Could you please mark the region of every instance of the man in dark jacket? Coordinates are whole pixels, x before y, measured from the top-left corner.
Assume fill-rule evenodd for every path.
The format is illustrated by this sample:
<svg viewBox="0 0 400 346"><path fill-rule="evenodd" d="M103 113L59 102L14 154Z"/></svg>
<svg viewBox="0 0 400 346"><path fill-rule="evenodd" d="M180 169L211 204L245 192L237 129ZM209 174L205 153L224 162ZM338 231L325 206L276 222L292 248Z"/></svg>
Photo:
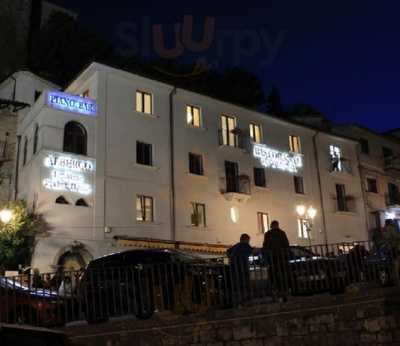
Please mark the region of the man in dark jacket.
<svg viewBox="0 0 400 346"><path fill-rule="evenodd" d="M237 295L237 302L243 301L249 297L250 283L249 256L252 255L254 249L250 245L250 236L247 234L242 234L240 238L240 242L236 244L227 250L227 254L230 260L231 273L233 286Z"/></svg>
<svg viewBox="0 0 400 346"><path fill-rule="evenodd" d="M286 233L280 229L278 220L271 223L271 229L265 234L263 246L263 253L270 266L272 288L274 292L282 295L286 299L289 283L289 272L288 268L289 254L289 242Z"/></svg>

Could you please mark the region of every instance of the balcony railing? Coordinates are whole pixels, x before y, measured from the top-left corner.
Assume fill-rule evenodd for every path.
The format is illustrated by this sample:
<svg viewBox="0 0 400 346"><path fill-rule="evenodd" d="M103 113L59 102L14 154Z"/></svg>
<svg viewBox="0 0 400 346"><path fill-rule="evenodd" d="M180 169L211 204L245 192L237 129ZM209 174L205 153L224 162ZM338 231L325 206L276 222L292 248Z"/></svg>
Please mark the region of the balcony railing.
<svg viewBox="0 0 400 346"><path fill-rule="evenodd" d="M250 178L246 175L242 175L235 177L223 178L224 188L220 191L224 195L227 200L235 199L240 201L244 200L244 201L248 199L251 195L251 189Z"/></svg>

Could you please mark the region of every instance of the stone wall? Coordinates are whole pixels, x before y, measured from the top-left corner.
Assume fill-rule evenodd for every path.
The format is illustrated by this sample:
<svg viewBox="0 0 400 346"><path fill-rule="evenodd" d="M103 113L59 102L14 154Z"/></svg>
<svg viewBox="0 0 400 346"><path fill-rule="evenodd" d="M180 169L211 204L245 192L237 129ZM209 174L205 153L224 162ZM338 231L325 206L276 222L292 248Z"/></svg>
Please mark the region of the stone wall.
<svg viewBox="0 0 400 346"><path fill-rule="evenodd" d="M192 345L196 346L261 346L293 345L297 346L372 345L400 345L400 291L396 289L368 294L314 297L295 299L285 304L258 304L258 305L207 313L200 316L176 317L169 315L159 315L148 321L138 321L134 319L115 321L100 325L68 327L66 330L75 346L154 346Z"/></svg>

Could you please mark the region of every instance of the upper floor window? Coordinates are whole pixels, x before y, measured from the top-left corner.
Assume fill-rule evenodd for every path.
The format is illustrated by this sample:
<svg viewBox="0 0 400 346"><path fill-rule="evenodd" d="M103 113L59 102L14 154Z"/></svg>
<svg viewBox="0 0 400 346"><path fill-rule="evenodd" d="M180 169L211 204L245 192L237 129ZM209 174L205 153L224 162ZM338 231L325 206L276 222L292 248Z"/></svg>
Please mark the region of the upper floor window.
<svg viewBox="0 0 400 346"><path fill-rule="evenodd" d="M89 98L90 96L90 90L88 89L86 90L82 93L82 97L85 98Z"/></svg>
<svg viewBox="0 0 400 346"><path fill-rule="evenodd" d="M382 148L383 157L385 158L389 158L393 157L393 150L389 148L385 147Z"/></svg>
<svg viewBox="0 0 400 346"><path fill-rule="evenodd" d="M27 161L27 157L28 145L28 141L27 137L24 138L23 155L23 165L25 165Z"/></svg>
<svg viewBox="0 0 400 346"><path fill-rule="evenodd" d="M200 107L189 105L187 105L186 108L187 123L188 125L193 127L200 128L202 125L201 112Z"/></svg>
<svg viewBox="0 0 400 346"><path fill-rule="evenodd" d="M295 193L300 194L304 194L305 192L304 188L304 184L303 177L299 176L294 176L294 181Z"/></svg>
<svg viewBox="0 0 400 346"><path fill-rule="evenodd" d="M340 172L343 170L342 163L342 153L341 148L337 147L339 146L331 145L330 148L330 153L331 161L332 167L331 165L332 171L336 171Z"/></svg>
<svg viewBox="0 0 400 346"><path fill-rule="evenodd" d="M33 146L33 155L35 155L37 151L38 143L39 127L36 123L34 131Z"/></svg>
<svg viewBox="0 0 400 346"><path fill-rule="evenodd" d="M137 221L146 222L153 222L154 220L154 207L153 198L148 196L140 195L138 195L136 201L136 219Z"/></svg>
<svg viewBox="0 0 400 346"><path fill-rule="evenodd" d="M264 168L254 167L254 182L255 186L262 187L266 187L266 183L265 170Z"/></svg>
<svg viewBox="0 0 400 346"><path fill-rule="evenodd" d="M360 144L361 152L364 154L369 155L370 151L369 145L369 141L368 140L364 138L360 138L359 142Z"/></svg>
<svg viewBox="0 0 400 346"><path fill-rule="evenodd" d="M64 136L63 151L80 155L87 155L87 133L85 128L80 123L73 121L66 123L64 130Z"/></svg>
<svg viewBox="0 0 400 346"><path fill-rule="evenodd" d="M75 204L76 206L89 207L89 205L85 199L81 198L77 200Z"/></svg>
<svg viewBox="0 0 400 346"><path fill-rule="evenodd" d="M136 148L136 152L137 156L136 157L137 163L140 164L144 165L151 166L153 165L152 152L152 145L150 144L145 143L137 141Z"/></svg>
<svg viewBox="0 0 400 346"><path fill-rule="evenodd" d="M289 137L289 148L291 152L297 153L301 153L301 141L299 136L291 135Z"/></svg>
<svg viewBox="0 0 400 346"><path fill-rule="evenodd" d="M344 184L336 184L336 191L337 203L337 207L338 211L346 212L349 211L348 204L348 199L346 193L346 189Z"/></svg>
<svg viewBox="0 0 400 346"><path fill-rule="evenodd" d="M309 237L309 232L308 221L305 219L298 219L298 237L301 239L308 239Z"/></svg>
<svg viewBox="0 0 400 346"><path fill-rule="evenodd" d="M223 145L236 147L238 145L237 134L235 133L236 125L236 118L229 116L225 115L221 115L220 122L221 120L221 125L220 132L221 130L220 143Z"/></svg>
<svg viewBox="0 0 400 346"><path fill-rule="evenodd" d="M60 204L69 205L70 204L67 199L63 196L60 196L56 198L55 202L56 204Z"/></svg>
<svg viewBox="0 0 400 346"><path fill-rule="evenodd" d="M367 178L367 192L374 193L378 193L378 190L377 179L371 178Z"/></svg>
<svg viewBox="0 0 400 346"><path fill-rule="evenodd" d="M191 206L191 225L195 227L206 227L206 215L205 204L197 203L192 201Z"/></svg>
<svg viewBox="0 0 400 346"><path fill-rule="evenodd" d="M257 143L261 143L262 137L262 133L261 126L256 124L251 123L249 126L250 137L253 142Z"/></svg>
<svg viewBox="0 0 400 346"><path fill-rule="evenodd" d="M139 91L140 90L136 91L136 111L147 114L153 114L153 109L152 94L148 93L149 92Z"/></svg>
<svg viewBox="0 0 400 346"><path fill-rule="evenodd" d="M191 174L202 175L204 174L203 165L203 159L202 155L191 153L189 153L189 171Z"/></svg>
<svg viewBox="0 0 400 346"><path fill-rule="evenodd" d="M267 232L269 228L269 214L267 213L261 212L257 212L258 231L258 232L263 234Z"/></svg>
<svg viewBox="0 0 400 346"><path fill-rule="evenodd" d="M35 90L34 95L34 101L36 102L40 97L42 93L41 91Z"/></svg>

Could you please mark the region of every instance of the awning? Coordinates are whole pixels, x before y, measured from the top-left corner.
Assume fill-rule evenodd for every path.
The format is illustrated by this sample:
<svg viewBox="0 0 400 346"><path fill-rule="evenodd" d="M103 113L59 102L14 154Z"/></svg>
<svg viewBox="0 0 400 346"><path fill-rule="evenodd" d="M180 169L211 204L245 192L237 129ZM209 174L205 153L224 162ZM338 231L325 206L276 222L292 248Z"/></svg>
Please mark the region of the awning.
<svg viewBox="0 0 400 346"><path fill-rule="evenodd" d="M214 255L225 255L227 250L231 246L220 244L215 244L199 243L191 242L175 241L154 239L144 238L134 238L117 236L113 238L115 239L117 246L124 247L142 248L155 249L173 249L201 254Z"/></svg>

